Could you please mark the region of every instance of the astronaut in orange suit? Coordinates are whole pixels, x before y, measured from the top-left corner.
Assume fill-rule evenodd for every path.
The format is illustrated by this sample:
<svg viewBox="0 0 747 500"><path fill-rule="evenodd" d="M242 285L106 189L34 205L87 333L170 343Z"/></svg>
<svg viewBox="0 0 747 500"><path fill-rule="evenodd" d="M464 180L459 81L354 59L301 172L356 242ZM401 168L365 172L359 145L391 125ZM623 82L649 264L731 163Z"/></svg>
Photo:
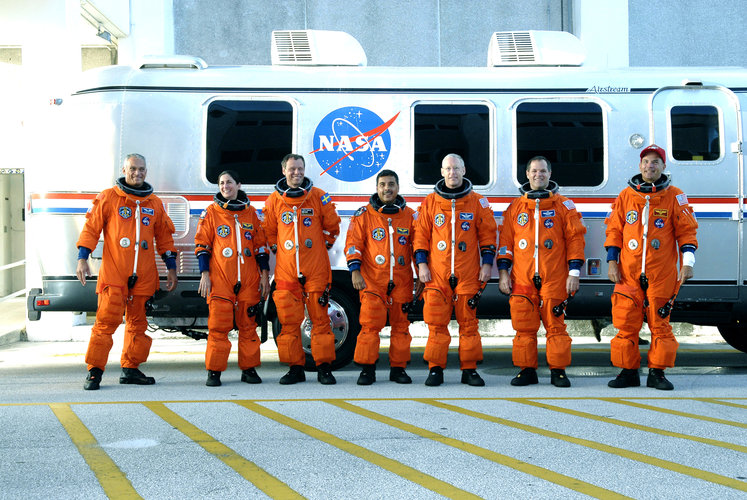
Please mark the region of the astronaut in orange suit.
<svg viewBox="0 0 747 500"><path fill-rule="evenodd" d="M96 285L98 307L85 358L88 372L84 386L86 390L98 390L113 342L112 335L121 323L124 313L126 323L123 350L121 358L122 374L119 380L120 384L150 385L155 383L155 379L144 375L137 367L148 359L152 339L147 335L146 302L160 286L155 258L156 252L160 254L167 267L167 290L172 292L177 286L176 255L173 239L174 225L164 209L163 203L153 192L152 186L145 182L147 171L145 158L138 154L130 154L125 158L122 171L124 175L117 180L115 186L100 193L86 215L86 221L76 244L78 251L76 274L83 286L91 273L87 258L96 247L103 230L104 240L102 262Z"/></svg>
<svg viewBox="0 0 747 500"><path fill-rule="evenodd" d="M434 192L427 195L417 211L413 244L419 280L425 284L423 317L429 328L429 336L423 357L429 364L429 374L425 382L428 387L442 385L451 336L447 327L454 309L459 327L459 356L462 373L461 382L473 386L485 386L484 381L476 371L476 363L482 360L482 347L474 305L477 293L490 278L495 251L497 229L491 205L486 198L473 191L472 184L464 175L466 171L464 161L459 155L449 154L442 159L441 172L443 178L434 186Z"/></svg>
<svg viewBox="0 0 747 500"><path fill-rule="evenodd" d="M558 186L551 178L551 164L545 157L537 156L528 161L526 172L528 180L521 188L522 196L513 201L503 214L503 222L499 229L499 245L497 261L499 272L499 288L509 299L512 323L516 333L513 343L512 355L513 363L522 369L511 381L511 385L522 386L538 383L536 370L538 366L537 335L541 320L546 330L546 358L551 371L551 383L558 387L571 387L564 369L571 363L571 339L567 332L564 320L564 300L578 290L580 270L583 264L586 228L572 201L557 193Z"/></svg>
<svg viewBox="0 0 747 500"><path fill-rule="evenodd" d="M226 370L231 347L228 335L236 324L238 331L238 364L242 372L241 381L252 384L262 383L256 369L260 364L260 339L256 332L257 325L256 317L259 312L260 298L266 298L269 292L269 255L264 234L257 215L241 185L237 172L229 170L218 175L219 192L214 196L214 202L201 214L195 237L195 252L198 259L201 278L198 290L200 295L208 298L209 312L208 326L209 333L206 351L206 367L208 374L206 386L221 386L220 374Z"/></svg>
<svg viewBox="0 0 747 500"><path fill-rule="evenodd" d="M673 384L664 376L664 369L674 366L678 343L673 335L668 313L679 286L692 276L695 260L697 221L685 193L671 184L671 177L665 173L666 151L653 143L640 152L639 174L634 175L612 205L612 209L606 220L607 224L605 246L607 250L608 276L615 285L612 300L613 325L619 331L611 342L611 360L613 365L622 369L618 376L608 383L608 387L621 388L640 385L639 369L641 360L638 345L639 333L645 317L651 331L652 340L649 348L647 386L661 390L673 390Z"/></svg>
<svg viewBox="0 0 747 500"><path fill-rule="evenodd" d="M370 197L369 204L359 209L352 218L347 233L345 248L348 266L354 288L359 291L361 305L360 312L361 330L357 338L354 361L363 367L357 385L369 385L375 382L375 364L379 356L380 339L379 333L386 324L388 314L391 331L389 352L390 370L390 380L402 384L413 382L404 370L410 360L410 346L409 321L402 305L412 300L413 280L412 255L413 219L414 211L399 194L398 176L393 170L382 170L376 175L377 192Z"/></svg>
<svg viewBox="0 0 747 500"><path fill-rule="evenodd" d="M283 177L277 183L274 191L267 199L263 210L264 218L263 226L270 248L277 254L274 278L276 286L273 297L282 328L277 340L279 361L290 365L290 371L279 380L284 385L305 381L304 366L305 361L300 328L305 316L304 309L305 305L312 323L311 338L311 352L317 367L317 378L320 383L328 385L337 383L331 371L331 363L335 358L335 341L327 311L332 277L328 251L333 245L339 233L340 220L329 194L313 186L312 181L305 176L305 162L302 156L288 153L281 162Z"/></svg>

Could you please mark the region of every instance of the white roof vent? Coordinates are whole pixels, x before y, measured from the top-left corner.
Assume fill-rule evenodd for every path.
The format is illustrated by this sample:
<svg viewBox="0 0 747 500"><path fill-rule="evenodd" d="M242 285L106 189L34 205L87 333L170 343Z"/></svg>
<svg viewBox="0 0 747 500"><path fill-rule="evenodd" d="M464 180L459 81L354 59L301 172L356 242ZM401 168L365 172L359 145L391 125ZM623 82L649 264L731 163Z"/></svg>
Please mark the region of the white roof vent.
<svg viewBox="0 0 747 500"><path fill-rule="evenodd" d="M272 32L271 56L273 65L341 66L367 66L366 54L358 41L347 33L338 31L312 30L281 30Z"/></svg>
<svg viewBox="0 0 747 500"><path fill-rule="evenodd" d="M204 60L198 57L182 55L145 55L134 64L134 67L141 69L163 68L178 69L205 69L209 66Z"/></svg>
<svg viewBox="0 0 747 500"><path fill-rule="evenodd" d="M570 33L562 31L522 31L496 32L491 36L488 51L488 67L507 66L580 66L586 58L585 48L579 39Z"/></svg>

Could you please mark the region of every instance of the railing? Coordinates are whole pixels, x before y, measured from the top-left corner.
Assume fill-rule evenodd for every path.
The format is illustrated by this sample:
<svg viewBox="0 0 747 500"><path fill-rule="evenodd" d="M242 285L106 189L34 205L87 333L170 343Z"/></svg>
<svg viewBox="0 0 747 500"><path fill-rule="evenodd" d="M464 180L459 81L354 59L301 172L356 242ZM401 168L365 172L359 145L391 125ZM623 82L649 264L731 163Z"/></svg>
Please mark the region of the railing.
<svg viewBox="0 0 747 500"><path fill-rule="evenodd" d="M0 271L4 271L25 265L25 259L23 260L17 261L6 265L0 266ZM13 292L10 294L0 298L0 303L15 297L20 296L25 294L27 290L26 288Z"/></svg>

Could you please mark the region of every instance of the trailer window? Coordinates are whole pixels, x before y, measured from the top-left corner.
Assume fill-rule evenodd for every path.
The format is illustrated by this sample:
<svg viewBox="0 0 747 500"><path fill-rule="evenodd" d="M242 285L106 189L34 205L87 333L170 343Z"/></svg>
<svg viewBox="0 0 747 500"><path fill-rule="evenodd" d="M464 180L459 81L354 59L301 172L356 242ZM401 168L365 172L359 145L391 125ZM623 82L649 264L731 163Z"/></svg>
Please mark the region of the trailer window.
<svg viewBox="0 0 747 500"><path fill-rule="evenodd" d="M490 182L490 147L489 110L486 105L470 104L419 104L414 106L414 183L432 185L442 178L440 171L441 162L447 154L456 153L464 159L466 168L465 176L476 186L485 185Z"/></svg>
<svg viewBox="0 0 747 500"><path fill-rule="evenodd" d="M604 181L604 148L603 117L601 108L598 104L589 102L528 102L519 104L516 115L517 158L516 177L520 183L526 182L526 165L531 158L538 155L546 157L551 163L552 179L562 186L598 186Z"/></svg>
<svg viewBox="0 0 747 500"><path fill-rule="evenodd" d="M281 175L280 162L285 154L292 152L292 138L293 116L291 103L279 101L227 101L221 100L212 102L208 107L207 118L206 177L209 182L216 183L219 173L230 168L238 173L243 184L274 184Z"/></svg>
<svg viewBox="0 0 747 500"><path fill-rule="evenodd" d="M672 155L675 160L682 161L715 161L721 157L720 144L718 110L712 106L674 106L671 110L671 117Z"/></svg>

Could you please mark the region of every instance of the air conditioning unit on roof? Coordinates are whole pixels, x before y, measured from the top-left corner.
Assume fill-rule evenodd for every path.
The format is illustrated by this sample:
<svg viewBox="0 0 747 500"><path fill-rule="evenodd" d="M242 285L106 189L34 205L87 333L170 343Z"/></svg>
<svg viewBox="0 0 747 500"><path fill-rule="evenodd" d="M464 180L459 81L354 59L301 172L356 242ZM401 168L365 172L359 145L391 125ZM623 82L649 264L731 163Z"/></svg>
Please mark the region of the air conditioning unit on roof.
<svg viewBox="0 0 747 500"><path fill-rule="evenodd" d="M273 65L340 66L367 66L366 54L358 41L349 34L339 31L313 30L279 30L272 32L271 55Z"/></svg>
<svg viewBox="0 0 747 500"><path fill-rule="evenodd" d="M522 31L494 32L491 37L488 50L488 60L487 65L491 67L506 66L581 66L587 54L584 47L579 39L570 33L562 31L542 31L530 30Z"/></svg>

